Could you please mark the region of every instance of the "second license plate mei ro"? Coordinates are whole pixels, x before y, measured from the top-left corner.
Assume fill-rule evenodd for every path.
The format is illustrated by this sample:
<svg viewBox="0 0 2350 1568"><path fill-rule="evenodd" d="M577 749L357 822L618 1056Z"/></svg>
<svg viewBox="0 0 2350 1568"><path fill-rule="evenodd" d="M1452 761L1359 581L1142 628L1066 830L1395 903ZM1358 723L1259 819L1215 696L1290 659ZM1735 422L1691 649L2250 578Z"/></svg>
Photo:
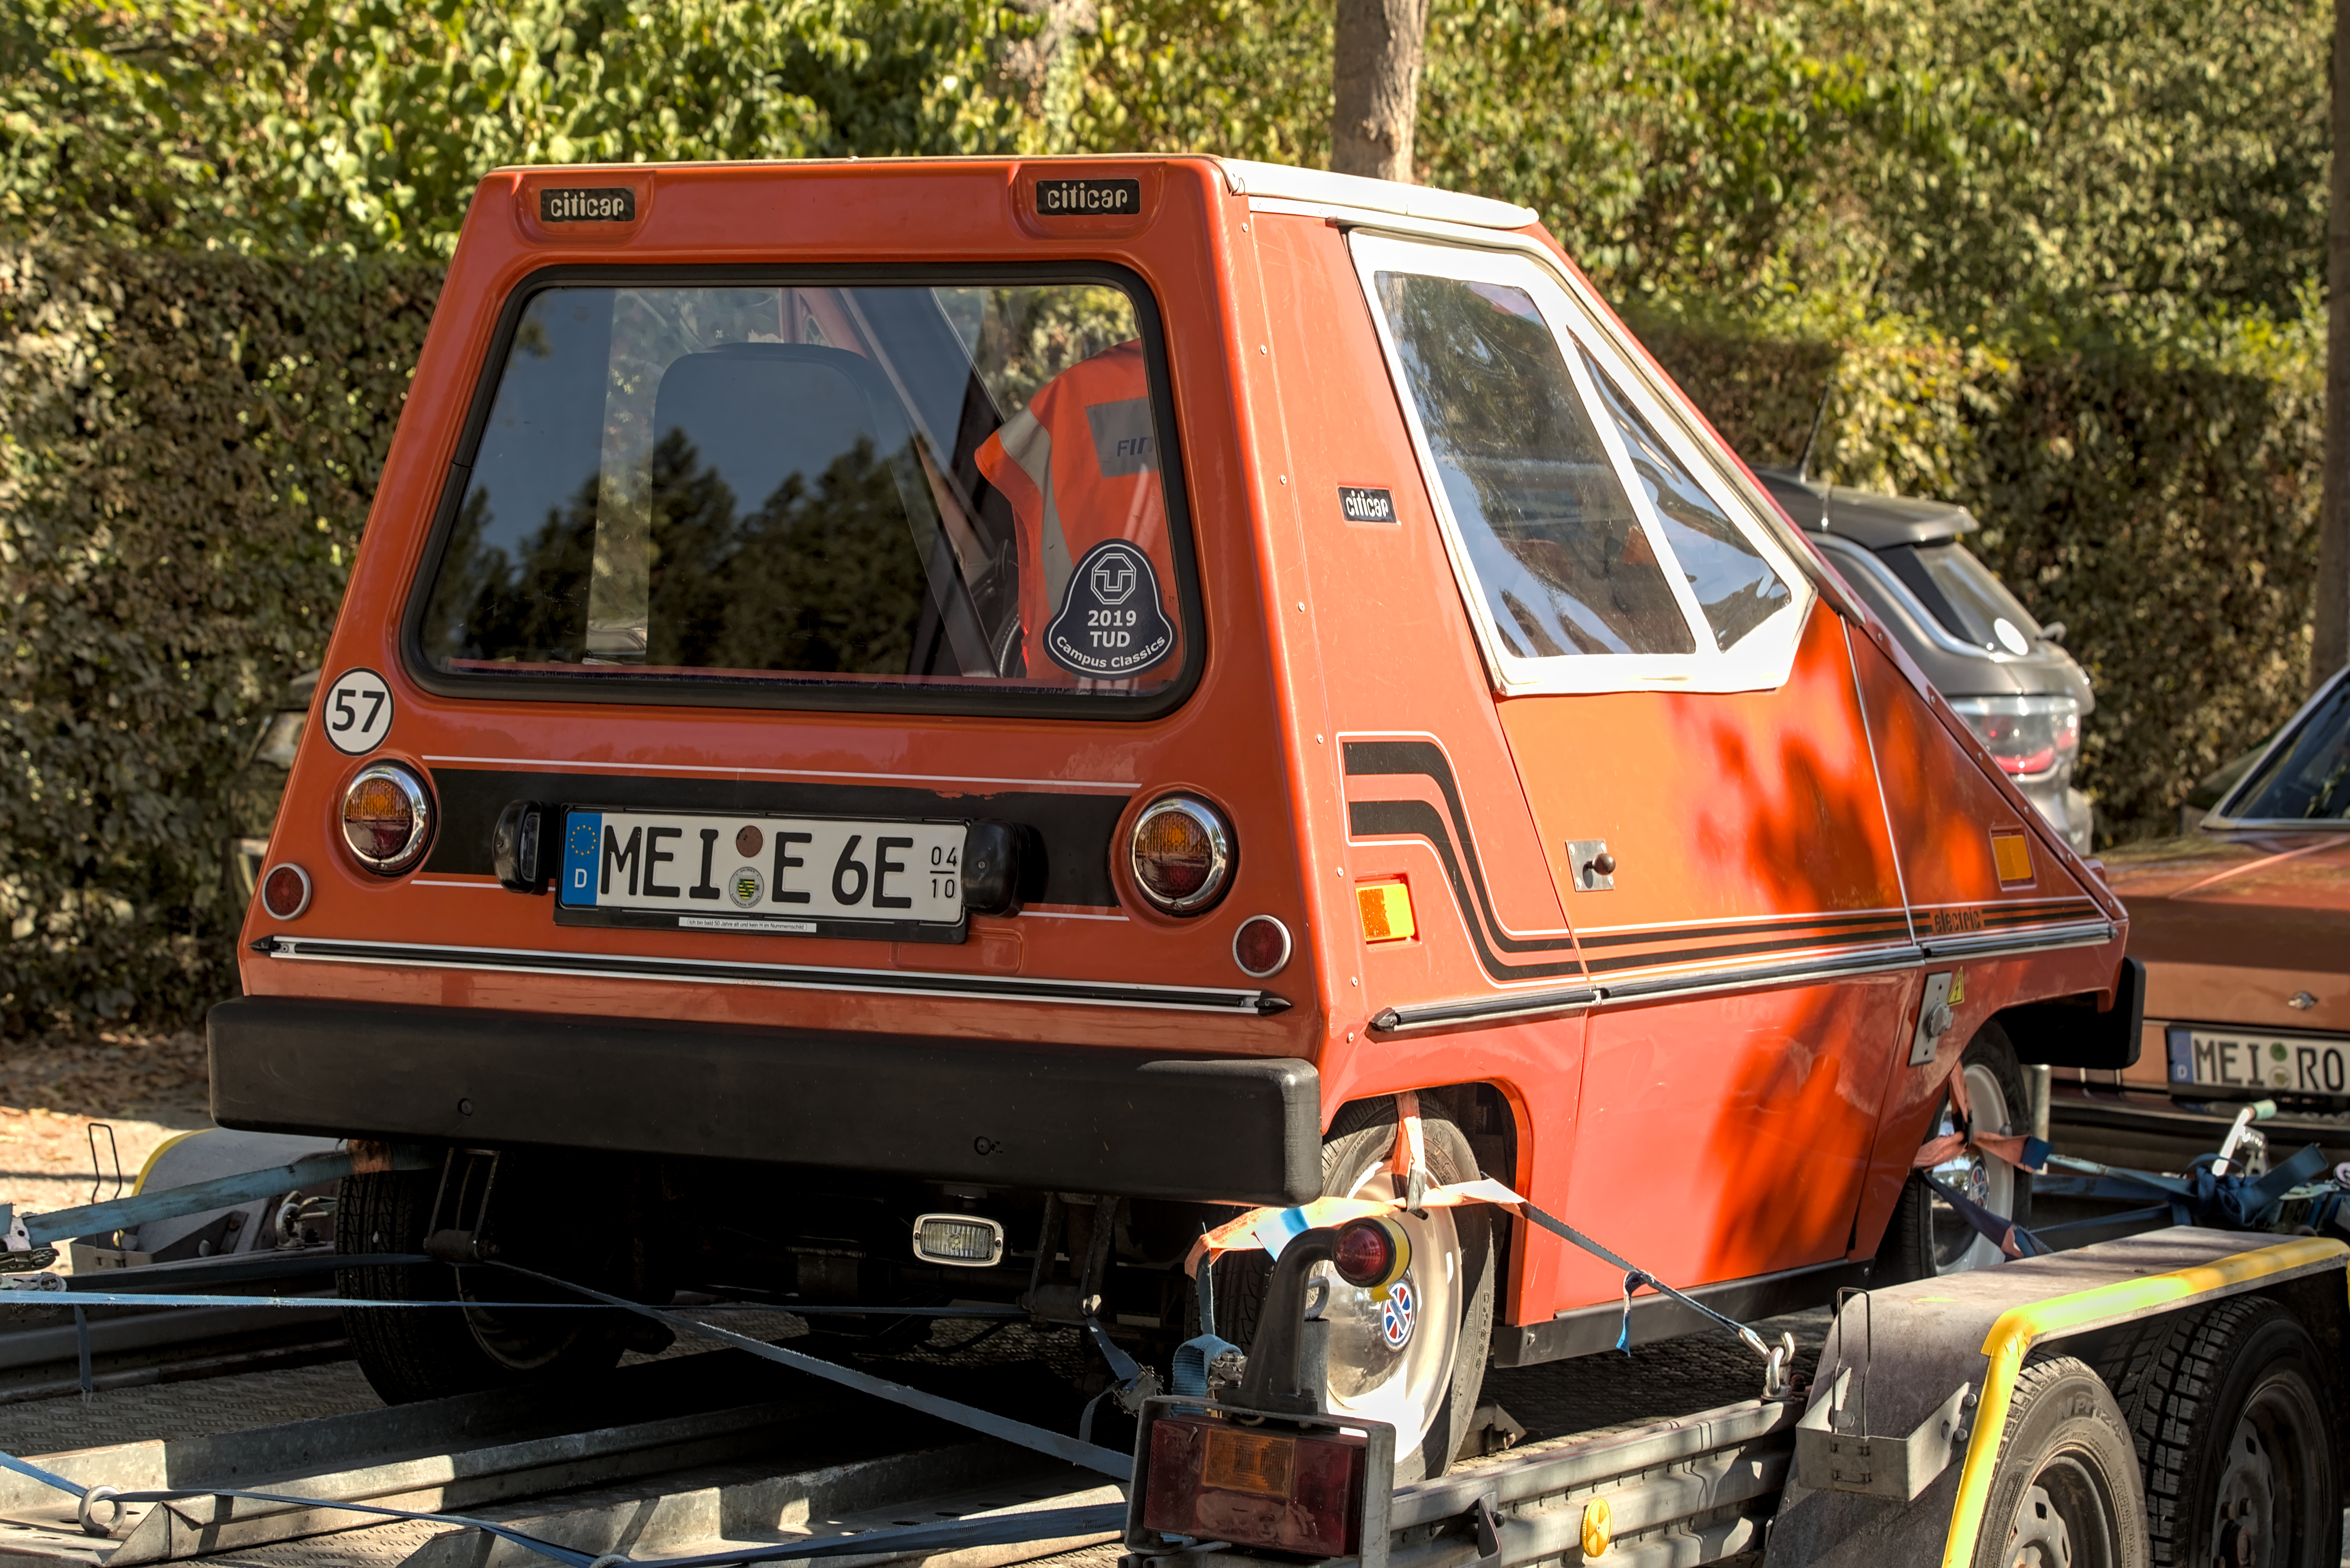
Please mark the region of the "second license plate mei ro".
<svg viewBox="0 0 2350 1568"><path fill-rule="evenodd" d="M965 927L962 877L966 823L655 813L574 807L566 809L556 915L558 923L619 925L708 931L861 937L899 940L962 941Z"/></svg>

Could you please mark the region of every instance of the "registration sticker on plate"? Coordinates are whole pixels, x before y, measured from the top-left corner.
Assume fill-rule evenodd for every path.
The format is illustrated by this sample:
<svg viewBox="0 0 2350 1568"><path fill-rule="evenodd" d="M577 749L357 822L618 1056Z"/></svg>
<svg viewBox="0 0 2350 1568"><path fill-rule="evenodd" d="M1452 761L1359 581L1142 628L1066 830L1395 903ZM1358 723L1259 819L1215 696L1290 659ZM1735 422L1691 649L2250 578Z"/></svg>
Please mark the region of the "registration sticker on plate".
<svg viewBox="0 0 2350 1568"><path fill-rule="evenodd" d="M2350 1092L2350 1039L2179 1027L2167 1030L2169 1078L2173 1085L2245 1088L2339 1095Z"/></svg>
<svg viewBox="0 0 2350 1568"><path fill-rule="evenodd" d="M965 929L962 874L967 824L960 822L671 814L574 807L566 808L556 922L732 932L866 937L899 940L962 941Z"/></svg>

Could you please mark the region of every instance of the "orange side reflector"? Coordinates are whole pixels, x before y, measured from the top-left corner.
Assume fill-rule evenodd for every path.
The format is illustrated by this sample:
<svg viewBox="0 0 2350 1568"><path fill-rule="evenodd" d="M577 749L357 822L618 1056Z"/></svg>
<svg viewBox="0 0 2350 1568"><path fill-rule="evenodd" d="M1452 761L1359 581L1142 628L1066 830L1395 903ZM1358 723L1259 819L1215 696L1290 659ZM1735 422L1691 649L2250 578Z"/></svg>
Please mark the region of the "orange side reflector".
<svg viewBox="0 0 2350 1568"><path fill-rule="evenodd" d="M1205 1485L1219 1489L1285 1498L1289 1495L1296 1445L1289 1437L1232 1431L1211 1431L1207 1437L1202 1479Z"/></svg>
<svg viewBox="0 0 2350 1568"><path fill-rule="evenodd" d="M1365 940L1375 943L1407 940L1416 935L1416 922L1407 883L1392 881L1360 886L1357 889L1359 919Z"/></svg>
<svg viewBox="0 0 2350 1568"><path fill-rule="evenodd" d="M2035 879L2027 834L2019 831L1995 832L1991 836L1997 875L2002 887L2028 885Z"/></svg>

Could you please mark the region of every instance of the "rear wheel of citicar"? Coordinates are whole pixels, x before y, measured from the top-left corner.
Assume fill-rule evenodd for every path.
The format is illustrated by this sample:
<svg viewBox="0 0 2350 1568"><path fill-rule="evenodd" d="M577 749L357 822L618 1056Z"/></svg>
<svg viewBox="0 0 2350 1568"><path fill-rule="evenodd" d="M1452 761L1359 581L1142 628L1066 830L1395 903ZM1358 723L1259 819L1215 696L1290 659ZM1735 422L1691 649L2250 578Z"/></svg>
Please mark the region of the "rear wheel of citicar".
<svg viewBox="0 0 2350 1568"><path fill-rule="evenodd" d="M1879 1249L1877 1278L1886 1284L1930 1278L1996 1264L2004 1257L1997 1244L1981 1235L1951 1204L1914 1172L1908 1179ZM1985 1131L2010 1135L2029 1131L2029 1099L2013 1048L1998 1024L1987 1023L1969 1044L1959 1064L1975 1127ZM1997 1158L1972 1148L1931 1168L1935 1180L1969 1197L1983 1209L2020 1224L2029 1224L2031 1178ZM1960 1130L1955 1100L1947 1093L1926 1135L1927 1142Z"/></svg>
<svg viewBox="0 0 2350 1568"><path fill-rule="evenodd" d="M2087 1365L2074 1357L2054 1357L2025 1367L2017 1379L1972 1560L1976 1568L2147 1568L2148 1558L2145 1502L2136 1454L2123 1412L2103 1380Z"/></svg>
<svg viewBox="0 0 2350 1568"><path fill-rule="evenodd" d="M1470 1433L1488 1361L1495 1293L1495 1236L1490 1210L1480 1204L1395 1214L1409 1237L1413 1262L1400 1281L1380 1292L1350 1287L1322 1264L1315 1278L1326 1280L1331 1294L1323 1314L1330 1322L1327 1408L1395 1426L1399 1480L1441 1475ZM1351 1105L1341 1111L1323 1147L1324 1196L1403 1196L1403 1180L1392 1171L1399 1118L1392 1098ZM1254 1335L1267 1273L1263 1252L1229 1253L1216 1269L1217 1333L1246 1350ZM1421 1098L1420 1123L1429 1179L1444 1185L1475 1179L1479 1173L1467 1137L1430 1096Z"/></svg>

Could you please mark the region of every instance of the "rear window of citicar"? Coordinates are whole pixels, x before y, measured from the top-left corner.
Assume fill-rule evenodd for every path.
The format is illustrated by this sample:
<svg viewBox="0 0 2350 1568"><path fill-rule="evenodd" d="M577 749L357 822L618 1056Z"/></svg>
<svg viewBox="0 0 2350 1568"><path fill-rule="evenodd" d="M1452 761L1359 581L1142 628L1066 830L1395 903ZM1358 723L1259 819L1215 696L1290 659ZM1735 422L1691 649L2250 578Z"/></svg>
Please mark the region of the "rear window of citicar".
<svg viewBox="0 0 2350 1568"><path fill-rule="evenodd" d="M436 535L437 557L411 611L411 655L426 683L451 693L889 709L987 708L1143 717L1180 701L1195 670L1201 637L1157 315L1139 279L1100 269L1047 275L845 279L542 276L511 306Z"/></svg>

